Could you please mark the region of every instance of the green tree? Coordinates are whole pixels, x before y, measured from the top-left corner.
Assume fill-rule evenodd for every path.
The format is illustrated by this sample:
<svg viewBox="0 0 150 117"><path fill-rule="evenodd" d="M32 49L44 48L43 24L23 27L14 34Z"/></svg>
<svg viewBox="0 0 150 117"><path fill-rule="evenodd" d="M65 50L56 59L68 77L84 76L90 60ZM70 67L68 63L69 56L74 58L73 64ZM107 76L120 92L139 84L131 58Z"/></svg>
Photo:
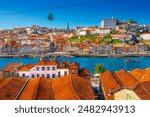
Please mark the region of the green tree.
<svg viewBox="0 0 150 117"><path fill-rule="evenodd" d="M71 54L74 53L74 50L69 50L70 55Z"/></svg>
<svg viewBox="0 0 150 117"><path fill-rule="evenodd" d="M132 19L128 19L128 21L127 22L131 24L134 23L138 23Z"/></svg>
<svg viewBox="0 0 150 117"><path fill-rule="evenodd" d="M105 35L103 38L103 42L108 44L112 42L112 36L110 35Z"/></svg>
<svg viewBox="0 0 150 117"><path fill-rule="evenodd" d="M105 72L105 69L103 65L101 64L96 64L95 68L95 72L93 73L98 74Z"/></svg>
<svg viewBox="0 0 150 117"><path fill-rule="evenodd" d="M79 38L75 35L71 37L70 40L72 41L77 39Z"/></svg>
<svg viewBox="0 0 150 117"><path fill-rule="evenodd" d="M106 35L102 38L107 39L112 39L112 36L110 35Z"/></svg>
<svg viewBox="0 0 150 117"><path fill-rule="evenodd" d="M98 36L99 35L93 34L87 34L86 37L91 43L95 41Z"/></svg>
<svg viewBox="0 0 150 117"><path fill-rule="evenodd" d="M116 43L120 43L122 42L118 39L114 39L110 42L114 45L118 44Z"/></svg>

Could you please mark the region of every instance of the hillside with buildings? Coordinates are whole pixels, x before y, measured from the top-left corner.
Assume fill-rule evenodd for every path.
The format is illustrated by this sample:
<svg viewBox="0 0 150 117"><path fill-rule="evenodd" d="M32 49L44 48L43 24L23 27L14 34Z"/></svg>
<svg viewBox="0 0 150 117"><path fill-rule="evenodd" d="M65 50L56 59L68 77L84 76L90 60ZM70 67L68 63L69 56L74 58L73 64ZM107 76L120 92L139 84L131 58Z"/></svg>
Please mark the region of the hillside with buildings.
<svg viewBox="0 0 150 117"><path fill-rule="evenodd" d="M70 29L68 23L66 29L55 29L57 28L52 29L44 27L42 27L34 25L30 27L16 28L12 29L0 30L0 49L1 57L10 55L18 57L20 56L27 55L34 57L35 56L46 55L50 56L50 55L55 53L55 52L59 53L72 54L77 54L80 56L86 55L90 56L94 55L101 56L101 54L103 54L107 56L109 54L113 55L116 54L124 55L129 54L140 54L149 55L150 47L149 48L150 42L150 26L148 25L139 24L136 22L131 20L127 21L122 21L115 18L109 19L108 18L101 21L101 25L99 26L94 26L88 27L78 26L74 29Z"/></svg>

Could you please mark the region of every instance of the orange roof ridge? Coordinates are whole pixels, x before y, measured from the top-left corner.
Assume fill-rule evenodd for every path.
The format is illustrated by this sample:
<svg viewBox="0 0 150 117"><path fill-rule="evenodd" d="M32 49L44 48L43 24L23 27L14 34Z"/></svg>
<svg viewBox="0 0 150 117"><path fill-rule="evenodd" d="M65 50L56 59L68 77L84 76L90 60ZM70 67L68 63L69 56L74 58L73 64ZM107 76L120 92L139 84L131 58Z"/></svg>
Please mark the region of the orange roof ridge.
<svg viewBox="0 0 150 117"><path fill-rule="evenodd" d="M117 73L112 72L114 73L111 73L114 78L115 79L117 83L120 87L119 89L125 85L120 81L120 80L116 74ZM118 89L117 88L117 90L118 90Z"/></svg>
<svg viewBox="0 0 150 117"><path fill-rule="evenodd" d="M78 94L74 89L73 84L72 77L76 75L71 75L73 74L69 75L70 82L72 90L75 96L76 95L80 100L81 98Z"/></svg>
<svg viewBox="0 0 150 117"><path fill-rule="evenodd" d="M101 74L101 77L102 87L103 85L102 89L104 90L105 96L106 99L110 100L114 99L114 95L110 94L114 91L120 89L120 86L119 85L113 76L111 71L109 70Z"/></svg>
<svg viewBox="0 0 150 117"><path fill-rule="evenodd" d="M131 71L130 70L130 74L140 82L141 82L141 79L145 76L146 72L147 71L142 69L136 68L138 69L135 69Z"/></svg>
<svg viewBox="0 0 150 117"><path fill-rule="evenodd" d="M35 100L38 89L39 83L41 79L41 77L39 78L34 78L37 79L37 82L35 86L35 91L33 95L33 99Z"/></svg>
<svg viewBox="0 0 150 117"><path fill-rule="evenodd" d="M39 78L33 78L31 79L30 79L27 85L21 94L19 98L19 100L34 100L36 94L37 86L38 88Z"/></svg>
<svg viewBox="0 0 150 117"><path fill-rule="evenodd" d="M129 74L127 75L129 75L135 80L138 82L139 82L137 79L128 72L124 69L123 70L127 73Z"/></svg>
<svg viewBox="0 0 150 117"><path fill-rule="evenodd" d="M117 72L116 73L116 74L121 82L122 82L125 87L133 89L136 88L139 83L140 82L136 79L129 73L124 69L121 70Z"/></svg>
<svg viewBox="0 0 150 117"><path fill-rule="evenodd" d="M50 61L46 62L46 65L57 65L57 63L53 60L48 60Z"/></svg>
<svg viewBox="0 0 150 117"><path fill-rule="evenodd" d="M46 65L45 61L43 60L42 60L38 62L37 61L36 65Z"/></svg>
<svg viewBox="0 0 150 117"><path fill-rule="evenodd" d="M40 100L38 99L42 100L40 99L45 100L54 100L54 93L52 87L52 79L40 78L39 84L38 87L36 94L35 100Z"/></svg>
<svg viewBox="0 0 150 117"><path fill-rule="evenodd" d="M74 91L72 86L71 85L71 81L69 77L71 76L69 75L67 76L66 76L59 78L53 80L52 83L53 89L55 93L54 92L54 96L56 100L61 100L59 99L63 100L67 100L65 99L72 100L77 99L75 100L79 99L78 100L80 99L76 93Z"/></svg>
<svg viewBox="0 0 150 117"><path fill-rule="evenodd" d="M56 99L55 93L54 90L53 79L52 82L52 88L54 100Z"/></svg>
<svg viewBox="0 0 150 117"><path fill-rule="evenodd" d="M21 94L27 85L30 80L29 78L28 78L18 93L15 99L16 100L18 100Z"/></svg>
<svg viewBox="0 0 150 117"><path fill-rule="evenodd" d="M93 92L91 83L90 79L83 78L76 75L70 75L71 77L70 76L71 79L73 88L76 93L80 98L82 101L82 99L86 100L90 100L88 99L93 100L94 98L94 92Z"/></svg>

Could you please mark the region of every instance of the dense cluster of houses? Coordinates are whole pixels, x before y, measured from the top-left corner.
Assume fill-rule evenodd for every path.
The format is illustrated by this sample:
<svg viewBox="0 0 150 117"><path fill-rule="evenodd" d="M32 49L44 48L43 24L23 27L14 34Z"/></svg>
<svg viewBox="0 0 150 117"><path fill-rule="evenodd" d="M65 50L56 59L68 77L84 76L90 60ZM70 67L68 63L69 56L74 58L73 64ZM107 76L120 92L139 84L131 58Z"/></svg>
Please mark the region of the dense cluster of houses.
<svg viewBox="0 0 150 117"><path fill-rule="evenodd" d="M63 52L74 52L76 55L77 53L84 54L100 54L104 53L105 54L109 53L113 54L117 54L132 53L134 49L135 54L136 53L149 53L150 49L148 46L150 45L150 26L148 25L143 25L136 23L130 23L124 22L119 24L117 19L113 18L111 19L104 19L101 23L101 27L77 27L77 29L71 30L70 30L68 25L67 24L67 29L51 29L34 25L30 27L21 28L17 28L4 30L0 30L0 53L3 54L7 53L11 54L30 54L28 53L37 54L42 53ZM91 41L90 39L91 38L86 35L95 35L93 36ZM110 36L108 39L104 38L109 35ZM75 40L72 40L72 37L75 37ZM118 43L113 43L114 41Z"/></svg>
<svg viewBox="0 0 150 117"><path fill-rule="evenodd" d="M59 30L53 29L53 33L50 32L52 31L48 28L34 25L30 27L20 28L18 28L2 30L0 32L0 53L3 54L7 53L14 54L31 54L29 53L35 54L48 52L55 51L61 51L61 47L68 44L68 40L63 36L62 35L60 31L64 31L63 30ZM49 47L52 45L53 45L53 47ZM53 44L54 42L55 44L55 45ZM60 50L59 49L60 47Z"/></svg>

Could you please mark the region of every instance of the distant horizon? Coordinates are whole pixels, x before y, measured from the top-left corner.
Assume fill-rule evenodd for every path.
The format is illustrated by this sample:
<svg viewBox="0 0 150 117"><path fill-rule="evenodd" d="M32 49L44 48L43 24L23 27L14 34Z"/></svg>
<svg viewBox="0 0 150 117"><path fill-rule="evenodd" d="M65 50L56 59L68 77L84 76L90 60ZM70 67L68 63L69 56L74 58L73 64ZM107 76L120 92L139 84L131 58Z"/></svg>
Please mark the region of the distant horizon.
<svg viewBox="0 0 150 117"><path fill-rule="evenodd" d="M5 30L9 29L7 30L17 28L22 28L31 27L35 25L36 26L43 27L51 29L56 29L54 28L59 29L66 29L67 27L67 23L66 26L62 27L50 27L42 25L34 24L26 26L19 26L6 28L0 28L0 30ZM70 29L76 29L77 26L83 26L84 28L91 27L96 27L96 26L100 28L101 27L100 23L102 22L100 21L99 25L88 25L90 26L79 25L72 27L71 26L69 23ZM150 25L150 24L142 24L138 22L138 24L143 25Z"/></svg>
<svg viewBox="0 0 150 117"><path fill-rule="evenodd" d="M2 0L0 6L0 30L16 28L17 27L26 27L34 25L38 25L43 27L54 28L62 29L66 28L68 22L70 24L70 28L74 29L77 26L82 26L87 27L92 26L96 26L100 27L100 23L102 19L114 17L118 19L123 20L133 19L141 24L148 25L150 25L150 18L149 7L150 1L148 0L122 0L124 1L116 0L64 0L62 3L58 0L53 1L46 0L42 1L38 0L16 0L12 2L11 0ZM54 21L52 21L48 20L48 14L51 13L54 15Z"/></svg>

